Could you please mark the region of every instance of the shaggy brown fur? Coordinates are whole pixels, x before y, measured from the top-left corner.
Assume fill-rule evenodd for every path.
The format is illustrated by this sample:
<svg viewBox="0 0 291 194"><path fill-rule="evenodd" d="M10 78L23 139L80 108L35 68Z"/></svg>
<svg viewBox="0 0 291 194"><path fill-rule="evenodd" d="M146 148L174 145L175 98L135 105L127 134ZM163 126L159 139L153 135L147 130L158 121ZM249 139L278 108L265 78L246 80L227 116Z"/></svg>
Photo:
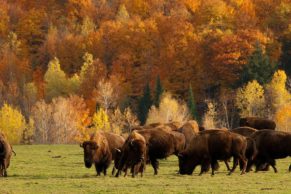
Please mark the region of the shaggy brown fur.
<svg viewBox="0 0 291 194"><path fill-rule="evenodd" d="M125 172L125 177L127 174L127 169L131 167L131 172L133 177L139 173L137 172L140 172L142 177L145 166L147 149L146 145L146 141L144 137L134 130L128 137L121 150L117 150L119 160L114 164L117 166L118 172L117 171L116 177L117 177L121 174L121 170Z"/></svg>
<svg viewBox="0 0 291 194"><path fill-rule="evenodd" d="M6 138L3 133L0 133L0 176L8 177L7 176L7 170L10 165L10 160L12 155L13 149L12 151L12 146L11 146Z"/></svg>
<svg viewBox="0 0 291 194"><path fill-rule="evenodd" d="M276 124L273 120L267 119L256 117L245 117L240 119L240 126L246 126L254 128L258 130L266 129L270 129L275 130L276 126Z"/></svg>
<svg viewBox="0 0 291 194"><path fill-rule="evenodd" d="M105 176L107 173L107 169L109 166L112 160L112 156L108 142L103 132L98 132L93 134L92 134L89 141L87 141L83 142L80 146L84 149L84 161L85 165L87 168L91 168L92 164L94 163L97 174L97 176L100 176L101 172L103 172Z"/></svg>
<svg viewBox="0 0 291 194"><path fill-rule="evenodd" d="M117 150L120 150L122 147L125 141L125 139L121 136L113 133L107 132L103 132L103 133L106 138L108 142L110 151L112 156L112 160L117 160L118 162L118 156L115 155L118 154ZM114 174L117 166L114 165L112 171L112 175Z"/></svg>
<svg viewBox="0 0 291 194"><path fill-rule="evenodd" d="M218 130L207 130L201 132L192 139L190 145L183 152L179 154L179 169L180 174L192 174L194 169L197 165L201 165L201 170L200 175L204 172L208 171L210 164L212 171L212 175L214 175L214 170L216 169L217 161L221 160L225 161L234 156L234 163L233 167L230 172L230 174L234 171L238 163L238 160L242 160L244 164L244 167L242 171L242 175L244 173L246 168L247 162L245 155L247 144L246 138L240 135L232 133L228 131Z"/></svg>
<svg viewBox="0 0 291 194"><path fill-rule="evenodd" d="M279 159L291 156L291 133L279 131L269 130L259 130L261 131L256 131L251 137L255 140L258 153L254 160L253 160L251 164L255 164L256 166L256 171L258 171L265 163L270 164L273 168L275 173L276 172L277 172L275 159Z"/></svg>
<svg viewBox="0 0 291 194"><path fill-rule="evenodd" d="M184 134L184 135L186 139L186 146L188 146L191 141L191 140L195 134L197 134L199 131L199 127L196 121L192 120L191 120L187 122L182 126L182 127L177 130L178 131Z"/></svg>

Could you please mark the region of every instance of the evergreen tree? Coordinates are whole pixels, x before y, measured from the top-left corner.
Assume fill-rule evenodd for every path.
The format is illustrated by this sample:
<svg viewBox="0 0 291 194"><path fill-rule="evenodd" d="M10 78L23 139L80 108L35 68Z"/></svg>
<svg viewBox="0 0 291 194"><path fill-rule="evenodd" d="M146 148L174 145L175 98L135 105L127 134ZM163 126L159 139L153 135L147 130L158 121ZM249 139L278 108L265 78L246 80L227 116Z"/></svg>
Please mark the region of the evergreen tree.
<svg viewBox="0 0 291 194"><path fill-rule="evenodd" d="M160 77L158 75L156 82L155 94L154 101L154 105L158 108L160 103L161 97L164 91L164 90L161 83Z"/></svg>
<svg viewBox="0 0 291 194"><path fill-rule="evenodd" d="M251 55L249 58L248 63L244 68L242 73L240 79L238 86L242 86L250 81L255 80L257 80L259 84L264 85L270 81L273 75L277 68L277 65L271 63L268 56L264 54L262 48L258 42L256 46L255 50Z"/></svg>
<svg viewBox="0 0 291 194"><path fill-rule="evenodd" d="M146 86L144 89L144 93L139 102L138 108L139 112L138 110L138 115L141 125L144 125L146 121L150 107L151 107L152 103L149 84L148 82Z"/></svg>
<svg viewBox="0 0 291 194"><path fill-rule="evenodd" d="M283 39L286 40L282 42L282 52L281 59L280 59L282 63L282 67L285 71L289 78L291 75L291 30L290 32L290 38L288 39Z"/></svg>
<svg viewBox="0 0 291 194"><path fill-rule="evenodd" d="M194 120L199 121L199 119L197 111L196 104L194 98L192 87L192 86L190 83L188 94L188 100L187 105L192 118L192 119L196 119Z"/></svg>

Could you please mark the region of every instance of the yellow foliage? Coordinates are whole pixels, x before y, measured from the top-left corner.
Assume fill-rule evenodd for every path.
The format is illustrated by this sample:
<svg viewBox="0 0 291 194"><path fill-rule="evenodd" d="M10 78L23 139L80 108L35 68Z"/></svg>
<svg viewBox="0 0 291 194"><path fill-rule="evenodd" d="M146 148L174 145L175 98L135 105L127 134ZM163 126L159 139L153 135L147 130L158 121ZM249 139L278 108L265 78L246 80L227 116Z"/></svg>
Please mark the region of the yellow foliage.
<svg viewBox="0 0 291 194"><path fill-rule="evenodd" d="M242 88L239 88L236 95L236 105L237 107L240 111L240 115L244 117L247 116L263 116L263 111L265 104L264 90L262 86L255 80L251 81L250 81L247 85Z"/></svg>
<svg viewBox="0 0 291 194"><path fill-rule="evenodd" d="M273 76L272 80L271 81L267 86L268 98L269 96L270 100L273 110L275 111L290 101L290 95L286 88L287 75L286 74L283 70L278 70Z"/></svg>
<svg viewBox="0 0 291 194"><path fill-rule="evenodd" d="M279 130L286 131L291 131L291 104L286 104L288 105L283 106L276 112L275 117L275 121Z"/></svg>
<svg viewBox="0 0 291 194"><path fill-rule="evenodd" d="M104 109L102 108L101 108L97 111L99 112L94 113L93 118L93 123L95 127L96 130L110 131L110 127L109 118Z"/></svg>
<svg viewBox="0 0 291 194"><path fill-rule="evenodd" d="M21 113L16 109L13 108L9 105L5 103L1 109L0 110L0 130L5 134L8 139L10 143L15 144L20 143L22 136L24 130L26 126L25 119Z"/></svg>
<svg viewBox="0 0 291 194"><path fill-rule="evenodd" d="M152 106L149 112L146 124L157 123L167 123L172 121L183 122L187 120L189 115L187 107L185 103L180 103L175 99L172 97L170 93L164 93L161 100L159 107L159 108L154 107L156 106Z"/></svg>
<svg viewBox="0 0 291 194"><path fill-rule="evenodd" d="M79 122L77 127L78 133L75 138L76 141L78 142L82 142L86 141L90 139L90 134L94 133L95 131L95 129L90 128L86 127L89 125L88 113L85 114L84 113L82 118L80 118L80 122Z"/></svg>

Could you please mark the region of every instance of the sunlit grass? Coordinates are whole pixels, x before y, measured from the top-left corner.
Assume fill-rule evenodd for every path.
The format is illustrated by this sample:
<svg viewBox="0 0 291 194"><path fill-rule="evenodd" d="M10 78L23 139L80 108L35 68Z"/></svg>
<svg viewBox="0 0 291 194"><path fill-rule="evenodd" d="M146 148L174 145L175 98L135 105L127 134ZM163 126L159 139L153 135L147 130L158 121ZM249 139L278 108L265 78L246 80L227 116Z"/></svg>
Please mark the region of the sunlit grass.
<svg viewBox="0 0 291 194"><path fill-rule="evenodd" d="M277 162L279 173L275 174L272 170L268 172L252 173L241 175L238 170L232 175L228 177L224 164L220 163L220 169L213 178L209 173L202 176L198 176L199 169L197 169L192 176L182 176L177 174L178 166L177 158L175 156L171 157L166 160L161 160L159 175L154 176L151 166L147 166L145 174L143 178L139 177L134 178L128 177L123 177L115 178L110 175L112 165L108 171L109 176L96 177L94 168L88 169L84 168L82 151L78 145L35 145L31 146L14 146L17 156L13 157L11 165L8 171L9 178L0 178L0 194L11 193L28 193L32 194L37 193L101 193L105 192L112 193L268 193L291 193L291 173L287 172L291 160L288 158Z"/></svg>

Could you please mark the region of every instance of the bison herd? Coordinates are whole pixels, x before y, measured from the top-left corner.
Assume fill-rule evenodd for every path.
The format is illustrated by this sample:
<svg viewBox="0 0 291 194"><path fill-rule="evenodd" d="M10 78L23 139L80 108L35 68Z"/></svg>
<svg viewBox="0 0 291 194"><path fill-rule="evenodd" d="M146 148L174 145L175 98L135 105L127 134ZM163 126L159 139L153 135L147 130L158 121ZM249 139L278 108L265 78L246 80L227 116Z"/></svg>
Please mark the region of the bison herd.
<svg viewBox="0 0 291 194"><path fill-rule="evenodd" d="M165 124L156 123L145 126L141 126L133 128L131 133L122 136L107 132L97 132L91 135L89 140L80 144L84 152L84 163L86 168L91 168L94 164L98 177L102 173L106 176L109 165L114 161L112 175L119 176L123 173L126 177L129 169L133 178L140 173L142 177L147 164L151 164L154 170L154 175L158 174L159 164L159 159L165 159L172 155L177 155L179 162L179 174L192 174L196 166L201 166L200 175L207 172L211 169L211 173L213 176L219 167L218 161L223 161L231 175L239 164L241 174L251 171L254 166L256 171L268 170L270 165L277 173L276 164L276 159L284 158L291 155L291 133L279 131L275 131L276 126L275 122L271 120L253 117L248 117L240 119L240 127L229 130L225 128L211 129L206 129L198 125L196 121L188 121L182 125L177 122L173 122ZM13 150L3 134L0 133L0 176L7 176L7 170ZM233 163L231 169L228 163L232 157ZM291 164L288 171L291 172Z"/></svg>
<svg viewBox="0 0 291 194"><path fill-rule="evenodd" d="M275 131L276 126L275 122L271 120L253 117L248 117L240 119L240 127L229 130L225 128L215 129L206 129L200 126L194 121L189 121L182 125L177 122L173 122L165 124L156 123L145 126L134 127L132 131L124 140L124 137L105 132L99 132L92 135L90 141L85 141L81 146L84 150L84 157L85 167L90 168L94 163L98 176L102 171L106 176L106 170L113 159L114 161L113 174L117 168L115 176L119 177L123 172L125 177L129 168L133 178L139 173L142 177L146 164L151 164L154 170L154 175L158 174L159 164L159 159L165 159L171 155L176 155L179 160L179 174L192 174L196 166L201 165L200 175L211 170L212 175L219 169L218 161L224 161L229 171L229 175L234 172L238 164L242 174L251 171L253 166L255 166L255 171L266 170L271 166L277 172L275 160L291 156L291 134L286 132ZM231 169L228 163L232 157L233 164ZM291 164L288 169L291 171Z"/></svg>

